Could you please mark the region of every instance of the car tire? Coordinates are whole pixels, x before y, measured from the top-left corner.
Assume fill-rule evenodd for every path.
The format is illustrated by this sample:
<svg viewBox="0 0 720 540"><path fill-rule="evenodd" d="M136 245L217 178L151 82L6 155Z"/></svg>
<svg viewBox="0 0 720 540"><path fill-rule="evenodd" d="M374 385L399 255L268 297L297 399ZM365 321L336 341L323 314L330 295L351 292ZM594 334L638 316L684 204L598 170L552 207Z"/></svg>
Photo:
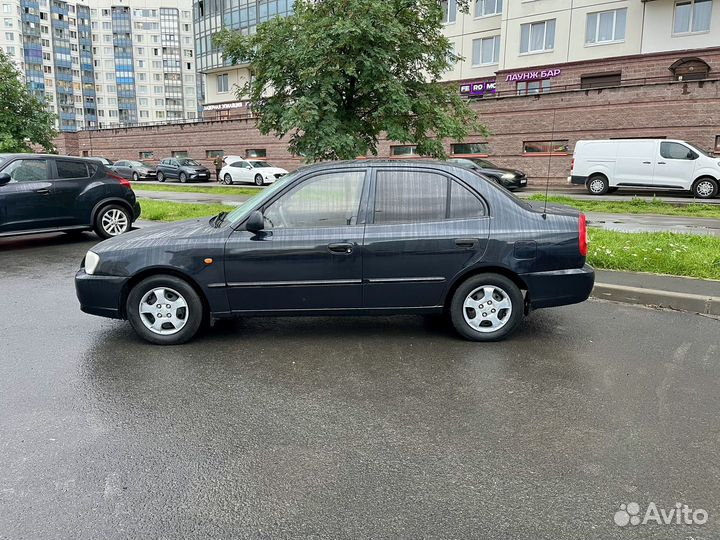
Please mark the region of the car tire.
<svg viewBox="0 0 720 540"><path fill-rule="evenodd" d="M233 181L231 175L228 173L226 173L223 178L223 182L222 183L226 185L232 185L233 183Z"/></svg>
<svg viewBox="0 0 720 540"><path fill-rule="evenodd" d="M126 300L125 313L132 327L139 336L150 343L161 345L178 345L186 342L195 336L205 317L202 300L197 292L188 282L175 276L162 274L149 277L136 284L130 291ZM158 302L158 294L162 294L163 302ZM161 320L158 316L167 317L167 321Z"/></svg>
<svg viewBox="0 0 720 540"><path fill-rule="evenodd" d="M450 307L450 315L453 325L458 333L468 340L481 342L498 341L504 339L516 329L524 313L524 299L520 288L510 279L502 275L491 273L485 273L472 276L466 280L458 287L453 295Z"/></svg>
<svg viewBox="0 0 720 540"><path fill-rule="evenodd" d="M139 181L139 176L137 172L133 172L132 176L132 180L135 182Z"/></svg>
<svg viewBox="0 0 720 540"><path fill-rule="evenodd" d="M595 174L590 177L587 182L586 188L589 193L593 195L603 195L607 193L609 188L609 184L607 178L603 175L599 174Z"/></svg>
<svg viewBox="0 0 720 540"><path fill-rule="evenodd" d="M186 183L187 181L187 175L183 172L182 171L179 175L179 181L182 183Z"/></svg>
<svg viewBox="0 0 720 540"><path fill-rule="evenodd" d="M132 218L128 209L123 206L116 204L109 204L99 209L95 217L93 229L97 235L103 239L114 237L129 231L132 224Z"/></svg>
<svg viewBox="0 0 720 540"><path fill-rule="evenodd" d="M255 174L254 181L255 185L259 186L263 186L264 184L264 180L261 174L257 174L256 176Z"/></svg>
<svg viewBox="0 0 720 540"><path fill-rule="evenodd" d="M164 182L165 180L165 176L162 172L158 172L157 174L157 178L158 182Z"/></svg>
<svg viewBox="0 0 720 540"><path fill-rule="evenodd" d="M710 199L716 197L718 194L718 183L715 179L708 177L702 177L695 181L692 187L692 192L694 197L702 199Z"/></svg>

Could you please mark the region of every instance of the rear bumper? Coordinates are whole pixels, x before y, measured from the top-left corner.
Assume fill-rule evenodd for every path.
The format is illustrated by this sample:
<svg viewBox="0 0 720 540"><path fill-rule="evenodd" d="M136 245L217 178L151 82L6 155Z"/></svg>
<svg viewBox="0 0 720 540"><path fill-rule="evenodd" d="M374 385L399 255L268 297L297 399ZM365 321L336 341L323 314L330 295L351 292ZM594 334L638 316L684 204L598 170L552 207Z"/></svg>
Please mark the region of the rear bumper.
<svg viewBox="0 0 720 540"><path fill-rule="evenodd" d="M82 267L75 275L75 284L76 294L83 312L94 315L118 319L123 319L122 301L123 293L128 278L111 276L88 275Z"/></svg>
<svg viewBox="0 0 720 540"><path fill-rule="evenodd" d="M569 181L571 184L578 185L586 185L588 178L589 177L585 176L574 175L570 177L569 176Z"/></svg>
<svg viewBox="0 0 720 540"><path fill-rule="evenodd" d="M595 276L594 270L590 265L586 264L581 268L524 274L520 276L528 286L528 293L531 307L536 309L573 304L585 301L589 296L594 286Z"/></svg>

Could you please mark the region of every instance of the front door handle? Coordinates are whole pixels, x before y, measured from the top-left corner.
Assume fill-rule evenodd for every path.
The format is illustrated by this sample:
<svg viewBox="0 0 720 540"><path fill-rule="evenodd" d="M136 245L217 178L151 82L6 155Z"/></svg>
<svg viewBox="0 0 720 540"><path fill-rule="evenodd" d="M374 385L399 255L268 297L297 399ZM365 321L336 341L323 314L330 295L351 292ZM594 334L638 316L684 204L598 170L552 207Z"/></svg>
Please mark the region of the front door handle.
<svg viewBox="0 0 720 540"><path fill-rule="evenodd" d="M455 245L459 247L466 248L474 248L479 240L472 238L457 238L459 239L455 239Z"/></svg>
<svg viewBox="0 0 720 540"><path fill-rule="evenodd" d="M35 192L42 195L46 195L50 194L50 190L47 188L42 188L35 190Z"/></svg>
<svg viewBox="0 0 720 540"><path fill-rule="evenodd" d="M649 161L644 161L643 164L651 164L651 162Z"/></svg>
<svg viewBox="0 0 720 540"><path fill-rule="evenodd" d="M658 164L666 164L666 162L658 162Z"/></svg>
<svg viewBox="0 0 720 540"><path fill-rule="evenodd" d="M328 245L329 251L333 253L344 254L351 254L355 245L351 243L333 243Z"/></svg>

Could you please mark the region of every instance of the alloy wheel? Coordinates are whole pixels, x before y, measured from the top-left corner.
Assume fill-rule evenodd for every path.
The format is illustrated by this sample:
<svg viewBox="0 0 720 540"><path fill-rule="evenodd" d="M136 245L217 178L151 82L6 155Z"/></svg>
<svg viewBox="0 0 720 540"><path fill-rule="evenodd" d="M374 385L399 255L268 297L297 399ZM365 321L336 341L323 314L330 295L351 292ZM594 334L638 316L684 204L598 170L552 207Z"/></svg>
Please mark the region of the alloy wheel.
<svg viewBox="0 0 720 540"><path fill-rule="evenodd" d="M104 231L110 236L116 236L127 231L129 225L128 216L121 210L117 208L111 208L102 215L101 222Z"/></svg>

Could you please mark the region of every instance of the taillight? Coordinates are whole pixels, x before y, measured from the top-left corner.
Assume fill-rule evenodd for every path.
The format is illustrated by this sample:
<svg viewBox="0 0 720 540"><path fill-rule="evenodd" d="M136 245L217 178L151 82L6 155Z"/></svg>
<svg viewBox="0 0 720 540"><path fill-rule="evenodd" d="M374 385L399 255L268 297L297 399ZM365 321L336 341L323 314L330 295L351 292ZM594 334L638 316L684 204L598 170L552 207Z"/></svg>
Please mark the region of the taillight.
<svg viewBox="0 0 720 540"><path fill-rule="evenodd" d="M574 160L575 162L574 157L571 162L571 174L574 170Z"/></svg>
<svg viewBox="0 0 720 540"><path fill-rule="evenodd" d="M579 219L579 248L581 256L586 257L588 252L587 226L586 216L584 214L580 214Z"/></svg>
<svg viewBox="0 0 720 540"><path fill-rule="evenodd" d="M118 175L111 171L108 171L106 174L107 177L117 180L121 183L120 184L130 189L132 188L130 181Z"/></svg>

